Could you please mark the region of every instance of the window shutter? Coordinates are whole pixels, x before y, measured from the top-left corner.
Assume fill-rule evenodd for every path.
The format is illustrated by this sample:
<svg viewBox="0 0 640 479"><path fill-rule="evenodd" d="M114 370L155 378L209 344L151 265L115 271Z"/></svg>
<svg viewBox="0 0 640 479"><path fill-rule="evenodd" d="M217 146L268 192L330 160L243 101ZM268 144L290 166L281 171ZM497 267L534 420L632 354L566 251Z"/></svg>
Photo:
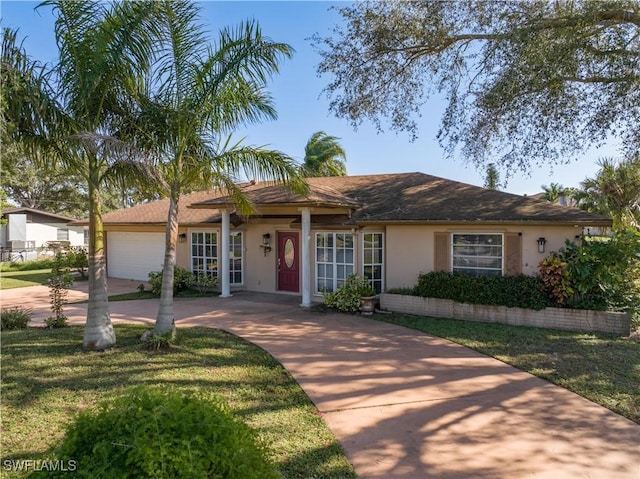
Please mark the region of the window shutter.
<svg viewBox="0 0 640 479"><path fill-rule="evenodd" d="M520 233L505 233L505 268L504 275L517 275L522 273L522 237Z"/></svg>
<svg viewBox="0 0 640 479"><path fill-rule="evenodd" d="M450 272L450 234L445 232L436 232L434 235L434 271L441 271Z"/></svg>

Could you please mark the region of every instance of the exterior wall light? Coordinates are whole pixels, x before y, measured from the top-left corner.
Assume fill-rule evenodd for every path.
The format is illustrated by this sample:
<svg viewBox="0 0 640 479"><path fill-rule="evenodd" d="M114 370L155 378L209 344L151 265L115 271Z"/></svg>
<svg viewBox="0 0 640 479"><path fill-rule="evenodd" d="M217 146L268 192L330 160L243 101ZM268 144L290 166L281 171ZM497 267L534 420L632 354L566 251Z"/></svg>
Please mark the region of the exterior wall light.
<svg viewBox="0 0 640 479"><path fill-rule="evenodd" d="M272 250L270 242L271 235L268 233L262 235L262 243L260 246L264 251L264 256L268 256L266 255Z"/></svg>
<svg viewBox="0 0 640 479"><path fill-rule="evenodd" d="M187 235L186 233L182 233L178 235L179 242L181 243L185 243L187 240Z"/></svg>
<svg viewBox="0 0 640 479"><path fill-rule="evenodd" d="M540 237L537 239L538 251L540 253L544 253L545 251L545 246L547 242L546 238L542 237Z"/></svg>

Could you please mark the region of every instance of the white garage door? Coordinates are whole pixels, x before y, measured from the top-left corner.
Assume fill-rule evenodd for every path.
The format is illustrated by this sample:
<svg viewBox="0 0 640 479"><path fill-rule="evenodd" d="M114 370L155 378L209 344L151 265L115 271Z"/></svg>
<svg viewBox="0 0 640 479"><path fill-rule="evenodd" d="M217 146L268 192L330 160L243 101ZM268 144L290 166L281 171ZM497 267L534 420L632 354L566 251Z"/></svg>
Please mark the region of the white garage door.
<svg viewBox="0 0 640 479"><path fill-rule="evenodd" d="M153 271L161 271L164 257L165 233L121 232L107 232L107 259L108 277L141 280L148 280L148 272Z"/></svg>

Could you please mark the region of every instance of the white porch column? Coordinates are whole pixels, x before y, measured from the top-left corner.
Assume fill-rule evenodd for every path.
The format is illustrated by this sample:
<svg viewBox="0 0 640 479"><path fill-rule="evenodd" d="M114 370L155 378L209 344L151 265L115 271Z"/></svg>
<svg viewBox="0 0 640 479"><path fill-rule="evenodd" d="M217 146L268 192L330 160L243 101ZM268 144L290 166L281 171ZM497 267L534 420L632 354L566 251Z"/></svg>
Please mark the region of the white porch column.
<svg viewBox="0 0 640 479"><path fill-rule="evenodd" d="M222 220L221 237L220 243L221 247L221 267L219 267L219 271L221 271L221 278L219 275L219 280L221 280L221 298L227 298L232 296L230 292L230 232L230 217L228 209L221 209Z"/></svg>
<svg viewBox="0 0 640 479"><path fill-rule="evenodd" d="M310 216L311 208L301 208L302 218L301 250L302 280L302 302L301 307L311 307L311 266L310 243L311 243L310 228L311 221Z"/></svg>

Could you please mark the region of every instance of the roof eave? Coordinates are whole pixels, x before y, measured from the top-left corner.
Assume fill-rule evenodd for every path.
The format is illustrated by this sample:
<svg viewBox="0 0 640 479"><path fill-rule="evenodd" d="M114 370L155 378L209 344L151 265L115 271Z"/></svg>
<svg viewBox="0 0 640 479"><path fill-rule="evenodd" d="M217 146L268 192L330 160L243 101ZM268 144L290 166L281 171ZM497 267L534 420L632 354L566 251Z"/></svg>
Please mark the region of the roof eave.
<svg viewBox="0 0 640 479"><path fill-rule="evenodd" d="M266 207L317 207L340 208L358 208L362 206L361 204L357 203L322 202L316 201L309 201L307 202L297 202L293 203L289 202L278 202L258 203L254 203L255 208ZM187 208L194 209L220 209L237 208L237 203L218 203L212 204L200 203L196 203L187 206Z"/></svg>
<svg viewBox="0 0 640 479"><path fill-rule="evenodd" d="M547 225L589 227L597 226L600 227L612 227L612 220L517 220L430 220L426 219L414 220L386 220L382 219L374 220L364 220L356 219L356 224L360 225L383 224L417 224L440 225L450 225L454 224L477 225Z"/></svg>

